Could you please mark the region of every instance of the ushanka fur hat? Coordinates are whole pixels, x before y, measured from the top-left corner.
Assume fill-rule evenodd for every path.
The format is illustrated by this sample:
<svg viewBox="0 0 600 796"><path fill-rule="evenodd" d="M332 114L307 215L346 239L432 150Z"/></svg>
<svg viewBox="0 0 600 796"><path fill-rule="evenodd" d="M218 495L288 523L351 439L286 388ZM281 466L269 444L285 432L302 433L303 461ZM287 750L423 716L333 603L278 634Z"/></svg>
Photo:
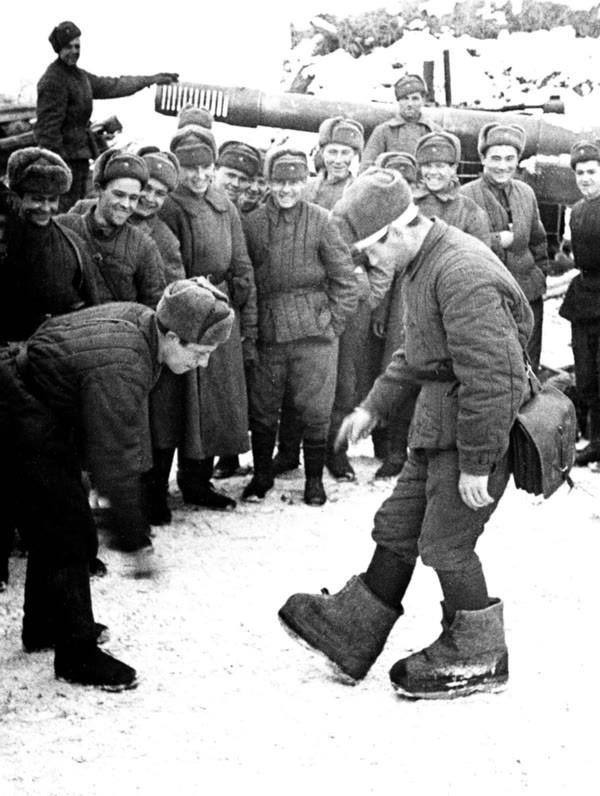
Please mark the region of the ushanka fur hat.
<svg viewBox="0 0 600 796"><path fill-rule="evenodd" d="M478 139L478 153L483 157L489 148L496 145L505 145L514 147L517 151L519 159L522 155L526 144L526 134L524 128L517 124L504 124L492 122L485 125L481 128Z"/></svg>
<svg viewBox="0 0 600 796"><path fill-rule="evenodd" d="M600 162L600 148L597 143L587 140L580 140L573 145L570 154L570 161L571 167L573 170L578 163L592 161L596 161Z"/></svg>
<svg viewBox="0 0 600 796"><path fill-rule="evenodd" d="M176 156L182 167L207 167L215 163L217 152L217 148L214 136L210 130L197 124L189 124L177 130L170 143L170 149Z"/></svg>
<svg viewBox="0 0 600 796"><path fill-rule="evenodd" d="M417 74L406 74L400 78L394 85L395 98L398 100L405 98L414 93L421 93L424 97L427 93L427 87L422 77Z"/></svg>
<svg viewBox="0 0 600 796"><path fill-rule="evenodd" d="M103 188L110 182L117 179L128 178L138 180L143 188L147 182L149 177L148 169L143 159L137 155L116 149L108 149L100 155L94 164L93 179L94 184Z"/></svg>
<svg viewBox="0 0 600 796"><path fill-rule="evenodd" d="M399 172L409 184L416 182L417 176L417 163L415 157L409 153L405 152L401 152L388 151L379 154L376 159L374 165L381 168L391 169Z"/></svg>
<svg viewBox="0 0 600 796"><path fill-rule="evenodd" d="M251 180L255 179L259 172L261 165L261 153L254 147L241 141L227 141L220 146L216 163L217 167L224 167L234 169L243 173Z"/></svg>
<svg viewBox="0 0 600 796"><path fill-rule="evenodd" d="M345 240L353 245L356 249L361 250L379 241L386 233L388 228L393 222L407 224L418 216L418 210L412 199L412 194L408 184L399 172L389 169L383 169L373 166L361 174L345 191L332 210L332 215L335 219Z"/></svg>
<svg viewBox="0 0 600 796"><path fill-rule="evenodd" d="M419 165L428 163L439 162L454 164L459 164L461 156L461 143L457 136L446 131L435 131L424 135L417 143L415 154L415 159Z"/></svg>
<svg viewBox="0 0 600 796"><path fill-rule="evenodd" d="M157 306L157 318L164 327L178 335L182 341L204 345L216 345L224 342L229 338L234 320L234 312L229 303L226 295L216 288L204 277L195 277L176 281L167 286Z"/></svg>
<svg viewBox="0 0 600 796"><path fill-rule="evenodd" d="M173 191L178 185L180 173L180 166L176 156L170 152L162 152L157 150L152 152L138 153L145 163L148 169L149 177L160 181L169 191Z"/></svg>
<svg viewBox="0 0 600 796"><path fill-rule="evenodd" d="M177 127L182 128L190 124L196 125L208 129L212 129L213 117L210 111L204 107L198 107L190 104L185 106L179 111Z"/></svg>
<svg viewBox="0 0 600 796"><path fill-rule="evenodd" d="M352 148L360 155L364 148L364 129L362 124L357 121L339 116L326 119L322 122L319 128L319 146L323 147L329 144L333 144L344 145Z"/></svg>
<svg viewBox="0 0 600 796"><path fill-rule="evenodd" d="M7 166L7 171L9 187L16 193L21 196L25 193L58 194L64 194L70 189L72 182L72 175L70 169L61 157L55 153L39 147L27 147L15 151L10 155Z"/></svg>
<svg viewBox="0 0 600 796"><path fill-rule="evenodd" d="M81 36L81 30L72 21L65 21L60 23L54 28L49 36L49 40L55 52L59 53L61 49L71 42L72 40Z"/></svg>

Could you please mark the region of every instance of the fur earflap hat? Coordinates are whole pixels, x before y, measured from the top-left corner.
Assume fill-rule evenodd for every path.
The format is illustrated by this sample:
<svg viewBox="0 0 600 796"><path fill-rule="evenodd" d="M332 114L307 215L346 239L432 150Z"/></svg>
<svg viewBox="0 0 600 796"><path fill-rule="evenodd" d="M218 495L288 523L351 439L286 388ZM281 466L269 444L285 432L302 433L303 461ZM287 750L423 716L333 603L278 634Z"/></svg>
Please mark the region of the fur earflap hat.
<svg viewBox="0 0 600 796"><path fill-rule="evenodd" d="M216 288L204 277L195 277L176 281L167 286L157 306L157 318L165 328L175 333L183 341L204 345L213 345L223 343L229 338L235 317L226 295Z"/></svg>
<svg viewBox="0 0 600 796"><path fill-rule="evenodd" d="M57 53L74 39L81 36L81 30L72 21L63 21L53 29L49 36L49 40L52 46L53 50Z"/></svg>
<svg viewBox="0 0 600 796"><path fill-rule="evenodd" d="M199 107L189 104L179 110L177 127L179 129L191 124L210 129L212 128L213 121L213 117L210 111L204 107Z"/></svg>
<svg viewBox="0 0 600 796"><path fill-rule="evenodd" d="M570 160L571 167L573 170L578 163L592 161L596 161L600 162L600 147L594 142L587 140L582 140L575 143L571 149Z"/></svg>
<svg viewBox="0 0 600 796"><path fill-rule="evenodd" d="M383 169L373 166L361 174L344 192L332 211L332 215L338 223L344 239L357 249L362 250L380 240L393 222L407 224L418 216L418 209L412 200L412 194L408 184L399 172L389 169Z"/></svg>
<svg viewBox="0 0 600 796"><path fill-rule="evenodd" d="M140 154L147 167L150 178L154 178L164 184L169 191L173 191L178 185L180 173L180 166L176 156L170 152L155 151Z"/></svg>
<svg viewBox="0 0 600 796"><path fill-rule="evenodd" d="M461 146L459 138L451 133L444 131L437 131L426 134L418 141L415 153L415 158L418 164L424 164L436 162L440 162L452 164L459 164L461 156Z"/></svg>
<svg viewBox="0 0 600 796"><path fill-rule="evenodd" d="M409 184L415 184L417 177L417 163L415 157L409 153L405 152L401 152L388 151L379 154L375 161L374 166L386 169L391 169L399 172Z"/></svg>
<svg viewBox="0 0 600 796"><path fill-rule="evenodd" d="M61 157L55 153L39 147L27 147L15 151L10 155L7 166L7 172L9 187L16 193L21 196L25 193L60 194L66 194L72 185L72 175L70 169Z"/></svg>
<svg viewBox="0 0 600 796"><path fill-rule="evenodd" d="M217 155L217 148L214 136L210 130L195 124L189 124L177 130L170 143L170 149L176 156L182 167L194 167L198 166L207 167L215 163Z"/></svg>
<svg viewBox="0 0 600 796"><path fill-rule="evenodd" d="M339 116L324 120L319 128L319 146L323 147L329 144L335 144L344 145L353 148L360 156L364 148L364 129L362 124L357 121Z"/></svg>
<svg viewBox="0 0 600 796"><path fill-rule="evenodd" d="M103 188L111 181L122 178L131 178L139 181L144 188L149 176L148 169L143 159L137 155L114 149L108 149L100 155L94 164L93 173L93 180L94 184Z"/></svg>
<svg viewBox="0 0 600 796"><path fill-rule="evenodd" d="M524 129L521 125L515 124L504 124L492 122L485 125L481 128L478 139L478 153L483 157L489 147L496 145L505 145L514 147L517 151L519 159L522 155L526 144L526 134Z"/></svg>
<svg viewBox="0 0 600 796"><path fill-rule="evenodd" d="M254 147L241 141L227 141L220 146L216 163L217 167L226 167L240 171L244 174L251 180L255 179L259 172L261 164L261 153Z"/></svg>
<svg viewBox="0 0 600 796"><path fill-rule="evenodd" d="M395 98L398 100L405 98L414 93L421 93L424 97L427 93L427 87L422 77L417 74L406 74L400 78L394 85Z"/></svg>
<svg viewBox="0 0 600 796"><path fill-rule="evenodd" d="M267 180L274 181L297 181L306 179L309 173L307 156L303 151L286 147L281 147L267 152L265 160L265 176Z"/></svg>

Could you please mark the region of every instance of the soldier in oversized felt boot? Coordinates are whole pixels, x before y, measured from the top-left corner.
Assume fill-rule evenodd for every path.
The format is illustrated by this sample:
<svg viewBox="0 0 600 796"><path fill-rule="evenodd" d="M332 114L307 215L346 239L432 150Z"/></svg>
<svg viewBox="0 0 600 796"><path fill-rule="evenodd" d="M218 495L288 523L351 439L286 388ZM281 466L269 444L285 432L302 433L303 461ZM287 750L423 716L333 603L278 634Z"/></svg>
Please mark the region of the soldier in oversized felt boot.
<svg viewBox="0 0 600 796"><path fill-rule="evenodd" d="M392 493L376 513L373 532L376 549L365 574L352 579L336 596L301 594L291 596L278 614L286 627L355 681L365 676L379 655L398 616L418 558L437 572L444 599L445 624L441 637L424 650L396 663L390 675L399 693L413 697L432 696L449 698L482 690L496 690L507 681L508 669L500 602L491 600L475 546L506 487L509 476L507 451L510 431L518 408L528 397L523 351L534 322L527 299L509 272L483 243L437 219L424 218L413 203L408 186L399 174L379 168L367 171L347 191L336 209L355 232L356 248L364 250L371 261L390 260L403 275L407 318L405 349L398 352L360 407L345 419L339 432L340 441L357 442L414 398L414 385L420 385L408 440L409 454Z"/></svg>

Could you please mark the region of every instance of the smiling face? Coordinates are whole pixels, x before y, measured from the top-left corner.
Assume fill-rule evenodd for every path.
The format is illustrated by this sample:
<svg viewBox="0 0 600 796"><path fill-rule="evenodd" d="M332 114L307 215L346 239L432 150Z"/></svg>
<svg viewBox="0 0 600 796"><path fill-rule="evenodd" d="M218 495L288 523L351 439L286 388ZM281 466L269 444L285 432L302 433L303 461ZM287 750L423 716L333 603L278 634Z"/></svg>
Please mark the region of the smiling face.
<svg viewBox="0 0 600 796"><path fill-rule="evenodd" d="M215 170L214 163L209 166L181 166L180 185L184 186L195 195L200 196L205 194L214 178Z"/></svg>
<svg viewBox="0 0 600 796"><path fill-rule="evenodd" d="M67 65L70 66L75 66L79 60L80 54L80 37L77 37L68 42L68 44L61 48L58 54L59 59Z"/></svg>
<svg viewBox="0 0 600 796"><path fill-rule="evenodd" d="M322 150L322 155L324 164L328 178L338 182L347 179L350 174L350 166L356 154L355 150L351 147L341 144L331 143L326 145Z"/></svg>
<svg viewBox="0 0 600 796"><path fill-rule="evenodd" d="M98 200L95 213L98 221L101 225L117 227L124 225L136 209L142 188L140 181L136 179L126 177L112 180L103 188Z"/></svg>
<svg viewBox="0 0 600 796"><path fill-rule="evenodd" d="M483 171L490 181L500 187L506 185L513 177L517 170L519 154L516 148L510 145L493 145L488 148L482 157Z"/></svg>
<svg viewBox="0 0 600 796"><path fill-rule="evenodd" d="M590 200L600 196L600 162L596 160L582 162L575 164L575 177L577 185L584 198Z"/></svg>
<svg viewBox="0 0 600 796"><path fill-rule="evenodd" d="M59 206L59 195L37 192L25 192L21 198L20 209L21 217L38 226L47 226L53 216L57 214Z"/></svg>
<svg viewBox="0 0 600 796"><path fill-rule="evenodd" d="M399 115L407 121L418 121L421 115L425 100L423 95L419 92L414 92L398 100Z"/></svg>
<svg viewBox="0 0 600 796"><path fill-rule="evenodd" d="M241 195L250 185L251 181L245 172L226 166L221 166L216 169L215 176L215 186L224 190L231 201L235 204Z"/></svg>
<svg viewBox="0 0 600 796"><path fill-rule="evenodd" d="M439 193L451 187L454 178L457 172L457 164L451 164L446 162L436 161L438 162L425 163L421 164L420 168L422 180L428 190L432 193Z"/></svg>
<svg viewBox="0 0 600 796"><path fill-rule="evenodd" d="M156 215L163 205L169 193L168 188L160 181L154 177L150 177L146 186L142 189L135 212L136 216L142 218L150 218Z"/></svg>
<svg viewBox="0 0 600 796"><path fill-rule="evenodd" d="M159 361L167 367L174 373L179 375L200 367L205 368L208 364L210 356L218 345L205 345L193 343L182 343L181 339L173 331L168 331L163 335L159 335Z"/></svg>
<svg viewBox="0 0 600 796"><path fill-rule="evenodd" d="M277 205L282 209L290 209L296 205L301 199L307 182L306 178L299 180L271 180L269 183L270 192Z"/></svg>

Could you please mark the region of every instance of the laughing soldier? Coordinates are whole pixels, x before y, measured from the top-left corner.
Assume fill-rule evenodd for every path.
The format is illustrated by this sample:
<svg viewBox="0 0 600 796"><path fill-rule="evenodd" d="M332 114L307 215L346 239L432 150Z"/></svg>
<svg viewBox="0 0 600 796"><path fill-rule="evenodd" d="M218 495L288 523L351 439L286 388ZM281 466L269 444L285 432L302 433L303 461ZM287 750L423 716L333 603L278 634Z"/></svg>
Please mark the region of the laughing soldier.
<svg viewBox="0 0 600 796"><path fill-rule="evenodd" d="M401 404L407 389L416 382L422 384L409 436L410 455L391 496L383 503L375 517L373 536L377 546L365 574L353 577L337 595L295 594L282 607L279 616L288 629L326 656L352 681L363 679L377 658L402 611L402 601L418 558L436 571L443 593L442 635L425 649L395 663L390 673L392 683L403 696L441 698L500 688L508 679L508 655L504 635L502 601L490 597L475 545L505 489L509 475L507 451L510 429L527 390L523 350L532 328L532 314L526 298L509 272L483 243L440 220L424 218L413 203L407 184L397 172L372 168L348 188L336 211L354 233L357 247L365 252L373 264L388 259L404 274L406 342L361 406L346 418L340 432L341 440L357 441Z"/></svg>

